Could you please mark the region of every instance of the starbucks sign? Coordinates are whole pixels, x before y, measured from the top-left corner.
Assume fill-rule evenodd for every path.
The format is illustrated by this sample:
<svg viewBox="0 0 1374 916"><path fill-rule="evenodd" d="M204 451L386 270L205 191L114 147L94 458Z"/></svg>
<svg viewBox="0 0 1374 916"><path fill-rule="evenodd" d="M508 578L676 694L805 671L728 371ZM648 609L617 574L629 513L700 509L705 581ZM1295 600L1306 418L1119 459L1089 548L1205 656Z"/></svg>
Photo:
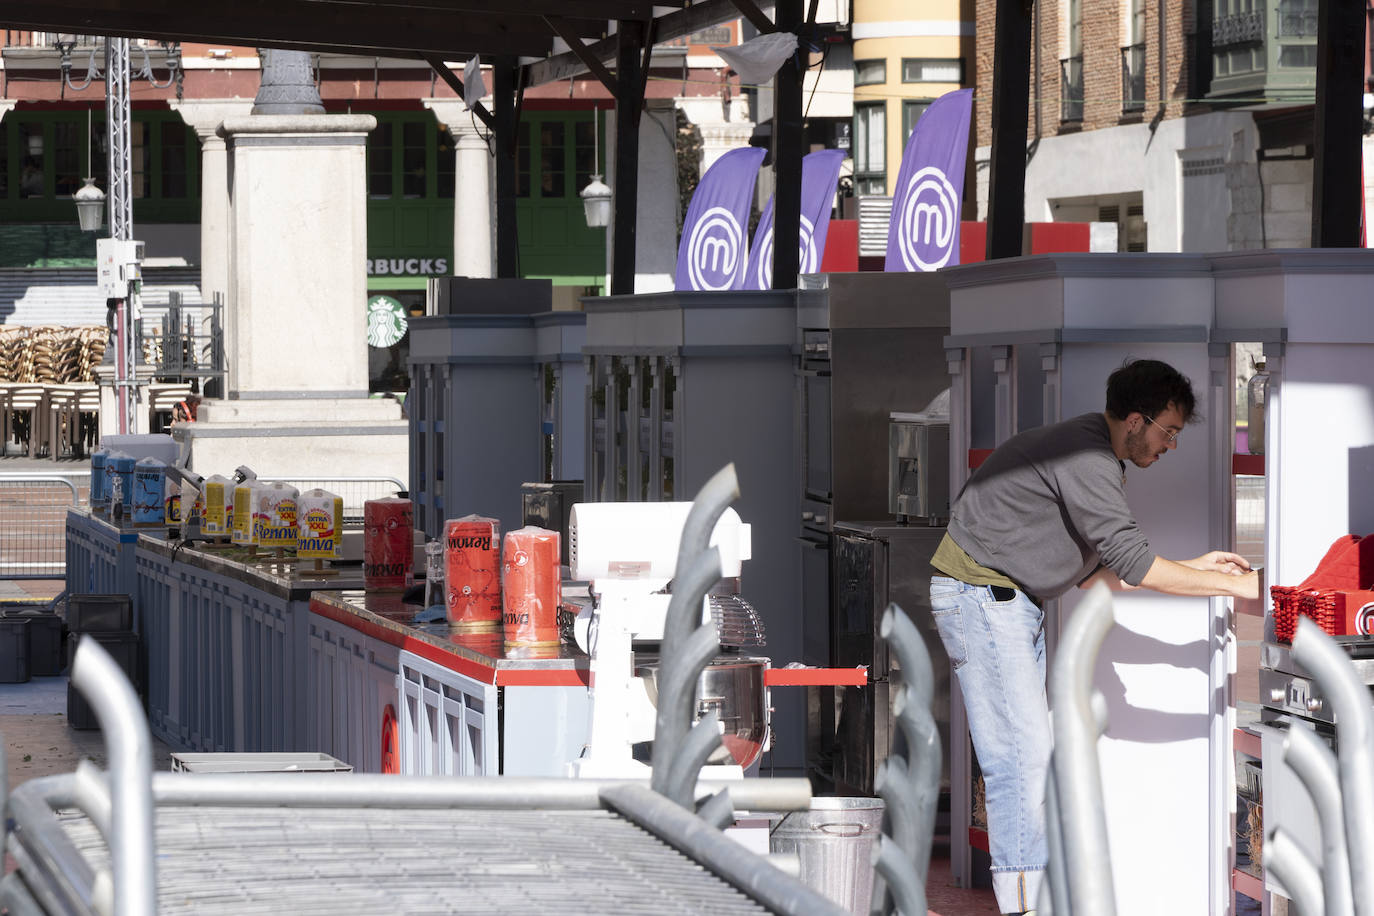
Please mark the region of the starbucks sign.
<svg viewBox="0 0 1374 916"><path fill-rule="evenodd" d="M393 346L405 336L408 325L406 311L397 299L386 295L374 295L367 301L367 341L370 346L384 348Z"/></svg>

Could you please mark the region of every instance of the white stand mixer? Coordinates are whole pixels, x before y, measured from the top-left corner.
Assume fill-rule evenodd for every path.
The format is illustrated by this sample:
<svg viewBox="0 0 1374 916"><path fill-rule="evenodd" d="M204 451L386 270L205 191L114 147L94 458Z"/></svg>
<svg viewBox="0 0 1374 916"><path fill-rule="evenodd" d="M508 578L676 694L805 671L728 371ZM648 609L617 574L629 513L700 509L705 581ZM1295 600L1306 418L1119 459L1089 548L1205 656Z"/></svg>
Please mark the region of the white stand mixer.
<svg viewBox="0 0 1374 916"><path fill-rule="evenodd" d="M590 581L595 605L579 613L574 631L579 646L589 654L592 704L589 740L585 755L569 765L570 775L588 778L649 778L650 766L634 759L633 745L653 739L656 713L651 681L635 674L634 647L660 642L671 594L666 590L674 571L683 524L693 504L686 502L658 503L584 503L573 506L569 527L569 556L573 579ZM714 529L709 543L720 551L723 579L736 579L751 552L750 529L733 509L726 509ZM741 778L744 770L737 763L704 766L702 778ZM702 622L712 621L710 598L702 601ZM766 719L768 703L765 694L761 713Z"/></svg>

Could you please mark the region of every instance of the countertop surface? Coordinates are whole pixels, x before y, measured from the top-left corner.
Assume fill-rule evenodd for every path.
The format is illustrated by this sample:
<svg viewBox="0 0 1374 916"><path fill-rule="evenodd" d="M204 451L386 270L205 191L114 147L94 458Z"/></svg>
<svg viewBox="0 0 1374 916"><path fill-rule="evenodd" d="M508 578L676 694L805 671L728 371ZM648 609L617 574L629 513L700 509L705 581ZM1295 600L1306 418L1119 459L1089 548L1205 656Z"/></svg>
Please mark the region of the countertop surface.
<svg viewBox="0 0 1374 916"><path fill-rule="evenodd" d="M401 593L348 590L339 592L317 592L312 596L311 609L313 613L338 621L389 643L426 655L425 646L492 670L498 684L510 682L503 672L526 671L561 671L585 673L589 665L589 658L575 645L564 643L554 646L506 646L502 631L472 632L444 622L412 624L412 620L423 609L420 605L405 601Z"/></svg>

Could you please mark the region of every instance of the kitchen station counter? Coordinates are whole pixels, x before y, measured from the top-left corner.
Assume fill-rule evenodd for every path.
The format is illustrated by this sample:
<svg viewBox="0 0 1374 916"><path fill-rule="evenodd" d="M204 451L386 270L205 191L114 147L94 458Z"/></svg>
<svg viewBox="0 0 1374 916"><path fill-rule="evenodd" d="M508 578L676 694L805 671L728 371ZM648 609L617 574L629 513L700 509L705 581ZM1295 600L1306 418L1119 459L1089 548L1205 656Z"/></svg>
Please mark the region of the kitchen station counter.
<svg viewBox="0 0 1374 916"><path fill-rule="evenodd" d="M364 592L359 567L342 565L325 577L299 571L280 561L252 560L243 550L171 543L158 532L123 529L80 509L70 511L67 526L71 593L121 592L133 595L144 670L133 677L146 697L151 730L175 749L205 752L320 752L343 760L360 772L563 776L588 741L590 659L572 644L506 649L501 633L461 633L446 623L412 624L421 606L405 602L400 592ZM768 688L867 683L867 670L783 667L766 670L764 683ZM591 600L568 592L561 599L567 605Z"/></svg>
<svg viewBox="0 0 1374 916"><path fill-rule="evenodd" d="M115 593L134 597L134 628L140 639L139 663L129 673L145 698L152 732L176 749L205 752L282 752L315 750L306 729L313 716L308 703L309 646L307 624L310 594L317 589L361 587L361 568L340 566L327 575L302 575L286 561L251 560L243 549L166 540L166 529L126 529L75 507L66 516L68 594Z"/></svg>
<svg viewBox="0 0 1374 916"><path fill-rule="evenodd" d="M505 650L501 633L458 633L445 622L411 625L421 606L404 602L400 593L316 592L310 601L307 629L310 681L307 702L313 713L310 736L315 749L349 761L360 771L416 774L566 776L566 764L582 753L589 713L588 658L570 645Z"/></svg>
<svg viewBox="0 0 1374 916"><path fill-rule="evenodd" d="M589 658L576 647L568 644L546 647L505 647L502 632L462 632L446 622L415 624L411 622L423 607L404 601L400 593L351 590L338 592L317 592L311 600L311 613L345 625L362 633L483 682L500 686L588 686Z"/></svg>

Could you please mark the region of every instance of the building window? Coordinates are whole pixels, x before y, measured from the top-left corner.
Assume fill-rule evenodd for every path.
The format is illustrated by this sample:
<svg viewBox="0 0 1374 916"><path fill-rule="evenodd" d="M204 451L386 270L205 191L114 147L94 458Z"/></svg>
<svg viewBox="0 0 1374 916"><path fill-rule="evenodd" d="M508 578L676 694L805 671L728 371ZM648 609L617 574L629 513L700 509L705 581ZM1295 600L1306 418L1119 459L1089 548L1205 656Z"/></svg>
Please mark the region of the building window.
<svg viewBox="0 0 1374 916"><path fill-rule="evenodd" d="M1083 70L1083 59L1081 55L1059 61L1061 65L1061 122L1079 122L1083 119L1084 97Z"/></svg>
<svg viewBox="0 0 1374 916"><path fill-rule="evenodd" d="M516 154L516 197L526 198L530 196L531 172L531 131L529 122L522 120L517 127Z"/></svg>
<svg viewBox="0 0 1374 916"><path fill-rule="evenodd" d="M437 196L442 199L453 199L455 191L456 145L453 136L446 127L441 126L437 133L437 159L436 163L437 181Z"/></svg>
<svg viewBox="0 0 1374 916"><path fill-rule="evenodd" d="M150 185L152 168L151 159L152 148L148 140L148 127L146 123L134 122L131 126L130 136L131 156L131 197L136 200L150 196Z"/></svg>
<svg viewBox="0 0 1374 916"><path fill-rule="evenodd" d="M1061 60L1061 121L1072 122L1082 121L1084 96L1083 75L1082 19L1082 0L1069 0L1063 6L1066 16L1066 47L1068 51L1067 57Z"/></svg>
<svg viewBox="0 0 1374 916"><path fill-rule="evenodd" d="M1142 111L1145 106L1145 45L1141 43L1121 49L1123 112L1129 113Z"/></svg>
<svg viewBox="0 0 1374 916"><path fill-rule="evenodd" d="M854 134L853 151L855 194L870 195L882 196L886 194L885 167L885 104L880 102L866 104L856 103L854 107Z"/></svg>
<svg viewBox="0 0 1374 916"><path fill-rule="evenodd" d="M187 165L188 129L183 125L170 122L164 122L160 125L161 173L160 197L167 199L182 199L190 197Z"/></svg>
<svg viewBox="0 0 1374 916"><path fill-rule="evenodd" d="M1315 68L1317 60L1317 44L1304 45L1281 44L1278 63L1281 68Z"/></svg>
<svg viewBox="0 0 1374 916"><path fill-rule="evenodd" d="M1318 30L1318 0L1278 0L1279 37L1316 38Z"/></svg>
<svg viewBox="0 0 1374 916"><path fill-rule="evenodd" d="M393 195L392 167L393 151L393 126L391 122L379 120L376 128L369 133L367 141L368 181L369 199L379 200L390 199Z"/></svg>
<svg viewBox="0 0 1374 916"><path fill-rule="evenodd" d="M426 196L428 179L427 164L431 124L427 121L409 121L402 124L402 189L404 199L419 199Z"/></svg>
<svg viewBox="0 0 1374 916"><path fill-rule="evenodd" d="M917 83L926 82L962 84L964 80L964 67L962 59L956 58L903 58L902 63L902 83Z"/></svg>
<svg viewBox="0 0 1374 916"><path fill-rule="evenodd" d="M18 129L19 151L21 166L19 179L18 196L22 198L40 198L46 196L45 174L46 170L45 142L42 123L21 122Z"/></svg>
<svg viewBox="0 0 1374 916"><path fill-rule="evenodd" d="M908 142L920 118L935 100L931 99L917 99L915 100L903 100L902 107L902 125L904 144Z"/></svg>
<svg viewBox="0 0 1374 916"><path fill-rule="evenodd" d="M545 198L561 198L565 196L566 182L564 132L565 124L561 121L547 121L539 125L540 151L540 192L538 196Z"/></svg>
<svg viewBox="0 0 1374 916"><path fill-rule="evenodd" d="M886 59L871 59L854 61L854 85L858 86L867 85L882 84L886 83L885 67Z"/></svg>
<svg viewBox="0 0 1374 916"><path fill-rule="evenodd" d="M1145 104L1145 14L1145 0L1130 0L1127 43L1121 50L1123 112L1129 113L1142 111Z"/></svg>

